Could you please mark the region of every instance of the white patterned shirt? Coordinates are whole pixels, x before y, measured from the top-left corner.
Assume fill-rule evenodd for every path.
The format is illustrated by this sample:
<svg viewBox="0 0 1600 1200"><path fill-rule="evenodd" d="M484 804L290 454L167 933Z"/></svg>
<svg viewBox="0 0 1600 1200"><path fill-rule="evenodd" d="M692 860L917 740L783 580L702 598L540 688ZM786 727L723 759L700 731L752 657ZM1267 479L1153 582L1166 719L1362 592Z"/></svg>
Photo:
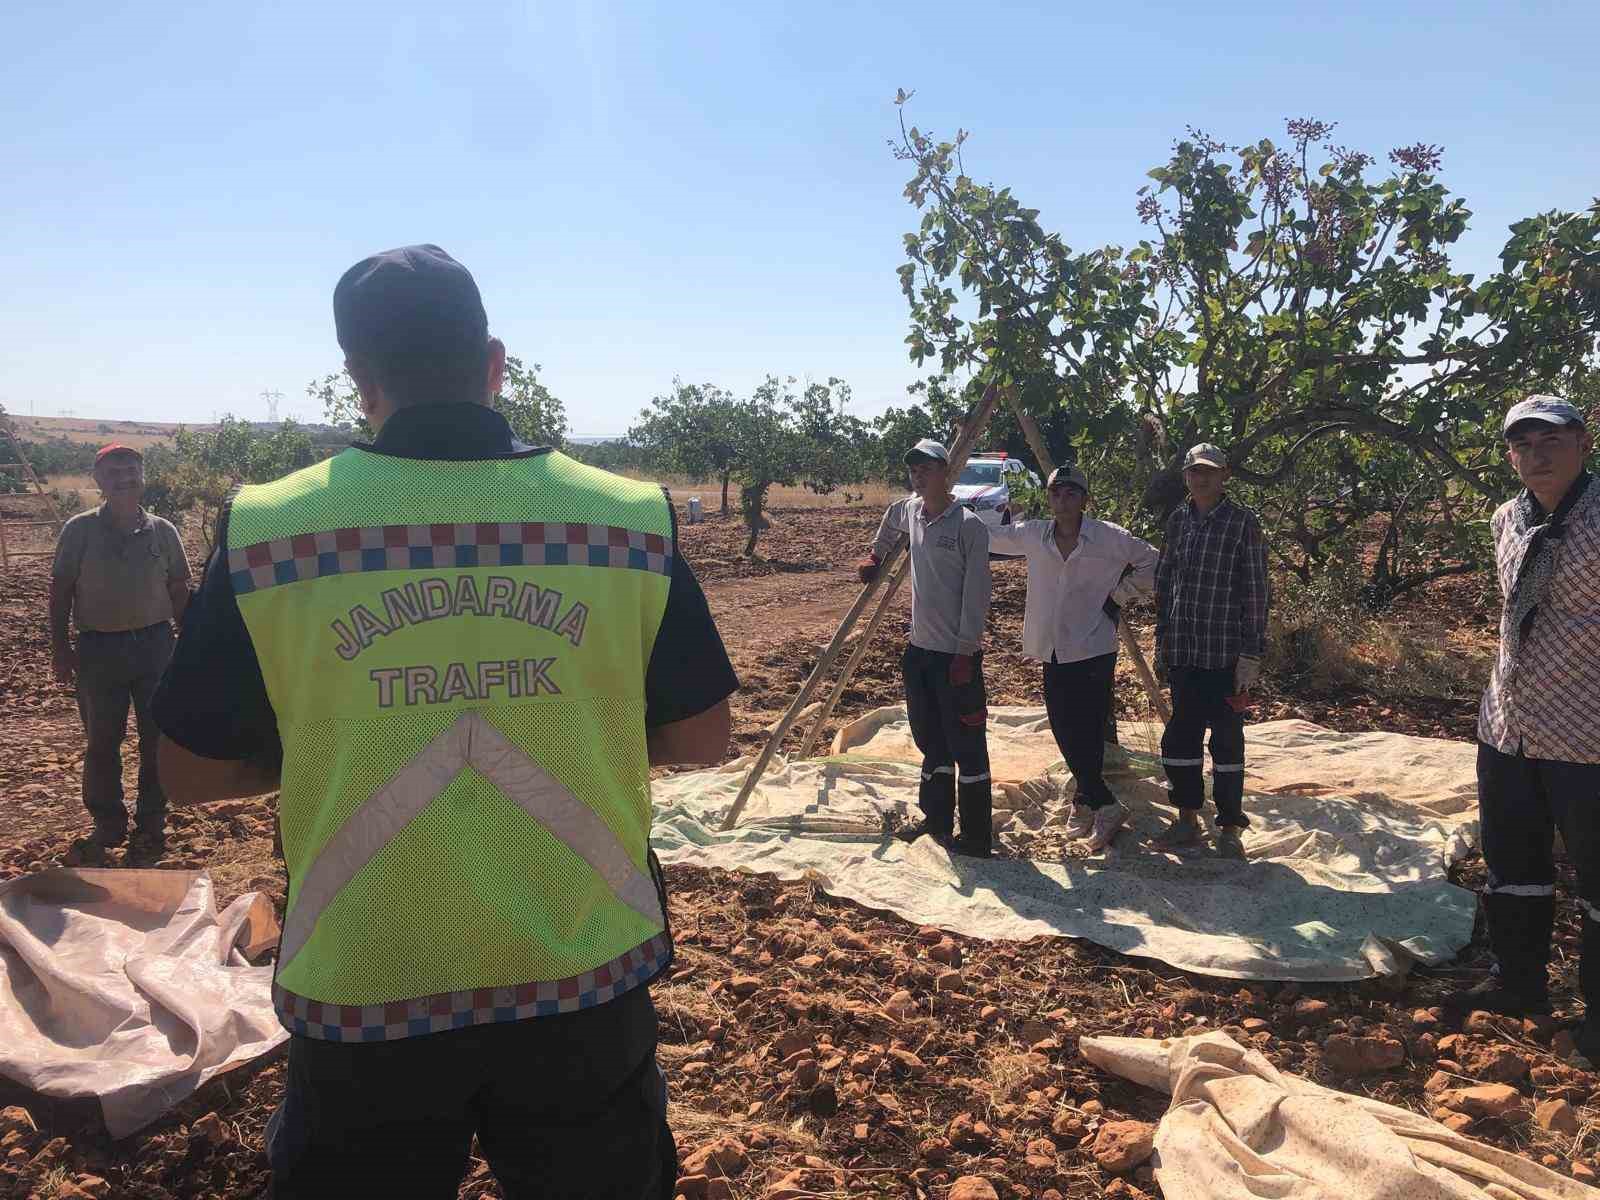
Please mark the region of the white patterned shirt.
<svg viewBox="0 0 1600 1200"><path fill-rule="evenodd" d="M1479 711L1478 738L1506 754L1571 763L1600 764L1600 484L1591 481L1566 518L1564 533L1557 548L1548 591L1533 614L1532 625L1513 652L1510 603L1522 563L1541 517L1526 493L1498 508L1491 521L1498 577L1504 601L1499 651Z"/></svg>

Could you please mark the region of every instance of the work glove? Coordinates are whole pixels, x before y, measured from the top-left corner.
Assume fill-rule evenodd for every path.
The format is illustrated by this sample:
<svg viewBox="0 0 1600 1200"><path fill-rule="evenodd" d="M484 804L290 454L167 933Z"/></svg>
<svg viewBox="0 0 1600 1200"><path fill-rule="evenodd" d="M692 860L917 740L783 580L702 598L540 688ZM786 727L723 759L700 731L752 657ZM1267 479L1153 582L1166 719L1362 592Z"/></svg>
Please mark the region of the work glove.
<svg viewBox="0 0 1600 1200"><path fill-rule="evenodd" d="M1242 695L1248 693L1259 679L1261 666L1259 657L1240 657L1237 662L1235 673L1235 695Z"/></svg>
<svg viewBox="0 0 1600 1200"><path fill-rule="evenodd" d="M875 556L859 561L857 568L857 574L860 581L863 585L872 583L877 577L880 567L879 561Z"/></svg>
<svg viewBox="0 0 1600 1200"><path fill-rule="evenodd" d="M960 687L968 685L973 681L975 673L975 656L968 654L957 654L952 657L949 672L949 681L952 686Z"/></svg>

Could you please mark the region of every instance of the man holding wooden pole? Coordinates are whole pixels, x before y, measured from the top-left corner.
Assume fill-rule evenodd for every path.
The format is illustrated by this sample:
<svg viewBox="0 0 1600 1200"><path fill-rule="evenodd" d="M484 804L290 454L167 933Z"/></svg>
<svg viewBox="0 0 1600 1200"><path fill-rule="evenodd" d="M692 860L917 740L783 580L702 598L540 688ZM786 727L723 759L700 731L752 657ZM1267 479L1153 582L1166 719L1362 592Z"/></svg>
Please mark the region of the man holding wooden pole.
<svg viewBox="0 0 1600 1200"><path fill-rule="evenodd" d="M992 795L985 725L987 712L980 651L991 595L988 529L974 514L954 502L948 490L950 455L944 444L924 438L905 457L915 495L890 506L878 530L871 557L860 564L859 574L864 584L876 578L884 558L902 534L908 538L912 581L912 628L902 664L908 717L915 742L924 755L918 801L925 819L900 836L908 842L928 833L959 853L988 858L992 844ZM951 841L958 806L962 836Z"/></svg>

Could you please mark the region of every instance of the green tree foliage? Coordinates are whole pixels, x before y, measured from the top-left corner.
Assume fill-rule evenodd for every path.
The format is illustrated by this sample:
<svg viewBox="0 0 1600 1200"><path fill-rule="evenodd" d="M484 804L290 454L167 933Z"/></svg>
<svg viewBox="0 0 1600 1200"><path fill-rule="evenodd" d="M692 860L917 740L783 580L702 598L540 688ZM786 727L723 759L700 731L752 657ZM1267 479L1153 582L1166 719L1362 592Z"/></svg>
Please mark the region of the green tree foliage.
<svg viewBox="0 0 1600 1200"><path fill-rule="evenodd" d="M564 405L539 379L540 364L527 365L517 357L508 355L501 389L494 399L494 407L504 415L517 437L532 444L561 448L569 431ZM327 423L350 432L362 440L370 439L372 431L363 412L355 383L346 369L309 382L306 389L308 397L321 408Z"/></svg>
<svg viewBox="0 0 1600 1200"><path fill-rule="evenodd" d="M771 487L803 483L821 495L864 478L877 441L869 425L843 411L851 395L847 384L831 377L826 384L809 384L797 394L793 377L767 376L748 398L741 399L712 384L687 384L675 379L670 393L654 398L627 435L655 468L721 483L723 515L729 513L729 487L739 485L741 514L750 534L744 553L753 556L761 532L769 526L766 514Z"/></svg>
<svg viewBox="0 0 1600 1200"><path fill-rule="evenodd" d="M797 396L784 389L782 399L802 440L805 459L800 479L807 488L820 495L828 495L843 486L859 482L866 477L876 441L871 424L846 412L852 389L843 381L831 376L825 384L809 382Z"/></svg>
<svg viewBox="0 0 1600 1200"><path fill-rule="evenodd" d="M936 436L943 428L923 406L913 403L905 408L889 407L874 420L875 450L868 472L870 476L897 486L904 485L908 476L903 457L920 439Z"/></svg>
<svg viewBox="0 0 1600 1200"><path fill-rule="evenodd" d="M628 441L638 446L663 470L680 473L694 479L716 479L721 485L721 513L729 514L729 490L739 446L735 418L738 403L731 394L711 384L687 384L675 377L670 393L655 398L628 432Z"/></svg>
<svg viewBox="0 0 1600 1200"><path fill-rule="evenodd" d="M1141 192L1136 213L1149 232L1136 245L1075 253L1005 189L975 183L961 160L967 134L939 142L902 121L898 155L916 171L905 194L923 213L900 274L912 317L907 342L914 361L935 358L947 374L983 369L1006 384L1039 419L1065 408L1080 463L1102 454L1130 466L1129 479L1155 517L1182 498L1179 466L1184 448L1202 439L1222 444L1251 499L1285 513L1298 570L1319 570L1336 552L1348 558L1372 519L1393 519L1408 566L1375 564L1369 578L1372 602L1481 559L1483 541L1457 536L1512 486L1498 447L1497 416L1518 391L1553 389L1593 353L1600 328L1600 202L1583 213L1550 212L1513 224L1497 270L1481 281L1451 265L1450 254L1472 214L1438 179L1442 151L1424 143L1397 148L1380 171L1374 157L1333 143L1333 125L1313 120L1289 121L1286 141L1231 146L1191 129ZM1294 497L1315 494L1331 504L1296 516ZM1419 537L1417 522L1444 524Z"/></svg>
<svg viewBox="0 0 1600 1200"><path fill-rule="evenodd" d="M146 453L146 507L170 519L189 511L198 512L205 544L208 551L215 537L217 520L229 496L240 484L269 482L317 461L317 453L305 429L291 420L267 429L225 414L215 427L204 429L178 428L171 447L156 446Z"/></svg>
<svg viewBox="0 0 1600 1200"><path fill-rule="evenodd" d="M562 448L569 430L564 404L538 379L540 364L525 365L520 359L508 355L501 389L495 398L494 405L506 418L517 438L534 445Z"/></svg>

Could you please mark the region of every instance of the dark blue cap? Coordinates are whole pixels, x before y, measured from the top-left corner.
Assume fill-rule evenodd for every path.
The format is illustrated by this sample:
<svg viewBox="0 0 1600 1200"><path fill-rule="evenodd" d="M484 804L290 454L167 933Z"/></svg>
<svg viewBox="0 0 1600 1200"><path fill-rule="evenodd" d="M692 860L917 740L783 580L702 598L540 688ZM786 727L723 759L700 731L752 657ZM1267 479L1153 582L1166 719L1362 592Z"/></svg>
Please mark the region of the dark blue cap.
<svg viewBox="0 0 1600 1200"><path fill-rule="evenodd" d="M333 302L337 341L347 354L378 357L430 355L480 349L487 342L487 319L478 288L469 271L436 245L424 244L392 249L366 258L346 271L336 286Z"/></svg>

